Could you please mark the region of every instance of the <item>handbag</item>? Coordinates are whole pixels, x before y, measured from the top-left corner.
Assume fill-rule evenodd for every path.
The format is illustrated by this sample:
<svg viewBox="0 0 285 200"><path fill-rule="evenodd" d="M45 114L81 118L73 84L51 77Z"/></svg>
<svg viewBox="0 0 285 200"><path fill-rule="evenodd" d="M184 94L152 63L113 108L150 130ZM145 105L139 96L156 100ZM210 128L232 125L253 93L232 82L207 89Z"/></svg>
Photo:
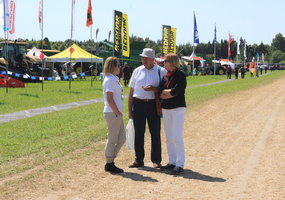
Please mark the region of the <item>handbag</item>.
<svg viewBox="0 0 285 200"><path fill-rule="evenodd" d="M126 144L128 149L134 149L135 137L135 131L134 126L133 119L129 119L129 120L126 127Z"/></svg>
<svg viewBox="0 0 285 200"><path fill-rule="evenodd" d="M156 108L157 114L158 116L162 117L162 111L160 99L158 93L155 93Z"/></svg>

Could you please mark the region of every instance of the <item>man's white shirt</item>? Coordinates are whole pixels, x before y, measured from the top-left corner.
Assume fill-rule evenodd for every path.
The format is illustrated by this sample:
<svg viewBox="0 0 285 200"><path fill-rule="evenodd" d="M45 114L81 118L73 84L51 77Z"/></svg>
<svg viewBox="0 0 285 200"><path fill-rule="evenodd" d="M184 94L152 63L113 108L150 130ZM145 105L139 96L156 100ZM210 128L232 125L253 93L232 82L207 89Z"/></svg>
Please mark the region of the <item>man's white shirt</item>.
<svg viewBox="0 0 285 200"><path fill-rule="evenodd" d="M159 68L161 68L160 73L160 80L159 77L158 66L156 65L152 68L148 70L144 65L141 65L134 70L132 76L130 80L129 87L133 88L134 90L133 97L135 97L141 99L155 99L155 96L153 91L146 91L141 87L144 87L148 85L152 85L154 87L158 87L161 80L166 74L167 71L162 67Z"/></svg>

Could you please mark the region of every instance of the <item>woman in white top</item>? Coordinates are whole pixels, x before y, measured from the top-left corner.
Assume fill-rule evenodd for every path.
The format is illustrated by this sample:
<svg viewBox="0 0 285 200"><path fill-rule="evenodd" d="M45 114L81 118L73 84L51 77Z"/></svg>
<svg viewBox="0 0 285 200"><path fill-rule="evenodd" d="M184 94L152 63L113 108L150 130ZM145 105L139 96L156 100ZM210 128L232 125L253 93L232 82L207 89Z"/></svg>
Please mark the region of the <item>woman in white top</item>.
<svg viewBox="0 0 285 200"><path fill-rule="evenodd" d="M114 57L109 57L105 62L103 71L105 76L103 83L103 87L104 103L105 103L104 110L104 117L106 121L108 130L108 138L106 143L105 152L106 162L105 167L105 171L113 173L121 173L125 172L120 168L116 167L114 161L119 151L126 140L125 131L122 114L123 104L122 87L117 76L120 72L120 68L118 59Z"/></svg>

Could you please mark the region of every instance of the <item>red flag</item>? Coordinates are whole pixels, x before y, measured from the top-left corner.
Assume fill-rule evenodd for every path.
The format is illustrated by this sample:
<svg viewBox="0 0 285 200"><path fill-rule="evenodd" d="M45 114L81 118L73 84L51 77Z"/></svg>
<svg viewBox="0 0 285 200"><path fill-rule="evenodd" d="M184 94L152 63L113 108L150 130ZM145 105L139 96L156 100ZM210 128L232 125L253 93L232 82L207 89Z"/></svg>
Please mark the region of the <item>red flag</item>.
<svg viewBox="0 0 285 200"><path fill-rule="evenodd" d="M228 59L231 55L230 45L233 41L233 39L231 35L229 33L228 46Z"/></svg>
<svg viewBox="0 0 285 200"><path fill-rule="evenodd" d="M93 24L92 15L92 9L91 0L88 0L88 3L87 16L86 26L88 27L92 25Z"/></svg>

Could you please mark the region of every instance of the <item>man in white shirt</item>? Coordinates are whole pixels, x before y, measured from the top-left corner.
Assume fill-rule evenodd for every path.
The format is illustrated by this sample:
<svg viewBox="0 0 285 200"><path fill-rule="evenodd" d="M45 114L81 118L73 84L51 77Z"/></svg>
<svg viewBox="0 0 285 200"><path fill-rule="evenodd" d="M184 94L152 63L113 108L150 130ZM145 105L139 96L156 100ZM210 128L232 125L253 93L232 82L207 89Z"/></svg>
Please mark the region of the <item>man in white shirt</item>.
<svg viewBox="0 0 285 200"><path fill-rule="evenodd" d="M129 84L130 88L128 103L129 118L132 118L134 121L135 135L135 160L133 164L128 167L132 168L143 167L144 165L144 158L145 154L144 149L144 138L146 123L147 120L148 125L151 136L151 160L155 168L159 168L161 165L161 147L160 128L161 126L160 117L157 113L155 97L155 93L158 92L158 87L162 77L166 74L166 70L154 64L155 54L154 50L149 48L145 48L140 56L141 56L141 61L143 65L140 66L134 70Z"/></svg>

